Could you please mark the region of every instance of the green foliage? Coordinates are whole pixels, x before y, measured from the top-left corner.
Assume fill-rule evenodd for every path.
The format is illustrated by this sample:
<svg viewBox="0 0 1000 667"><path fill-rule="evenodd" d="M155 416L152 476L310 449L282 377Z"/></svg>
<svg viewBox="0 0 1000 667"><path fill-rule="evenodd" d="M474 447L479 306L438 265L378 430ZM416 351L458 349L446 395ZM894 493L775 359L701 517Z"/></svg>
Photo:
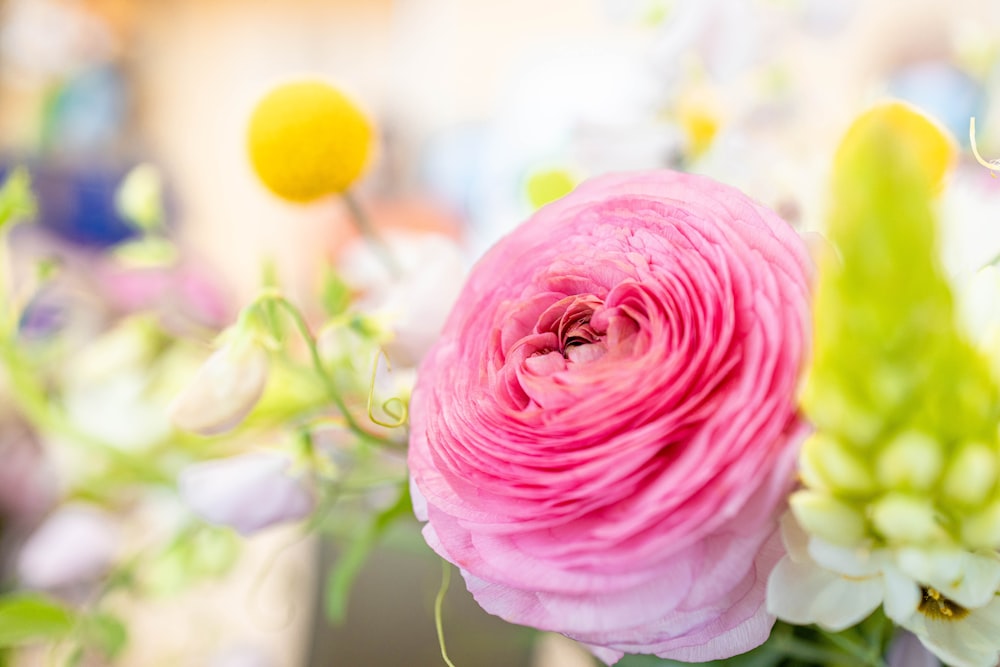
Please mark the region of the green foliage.
<svg viewBox="0 0 1000 667"><path fill-rule="evenodd" d="M412 505L407 482L400 485L400 493L395 503L385 510L371 518L366 518L365 522L356 532L330 572L326 583L325 608L327 616L333 623L341 623L345 618L351 589L366 560L378 541L397 520L412 515Z"/></svg>
<svg viewBox="0 0 1000 667"><path fill-rule="evenodd" d="M65 639L73 633L77 618L74 612L59 602L41 595L16 593L0 597L0 648L10 647L39 642L55 642Z"/></svg>
<svg viewBox="0 0 1000 667"><path fill-rule="evenodd" d="M125 646L128 640L128 635L126 627L118 618L105 614L94 614L83 619L81 623L81 634L84 645L95 647L102 653L112 659L116 657Z"/></svg>
<svg viewBox="0 0 1000 667"><path fill-rule="evenodd" d="M811 626L793 626L778 621L765 643L749 652L724 659L701 663L689 663L659 658L647 655L626 655L615 667L814 667L819 664L828 667L885 667L882 656L895 628L879 611L854 628L838 633L828 633Z"/></svg>
<svg viewBox="0 0 1000 667"><path fill-rule="evenodd" d="M231 529L204 525L194 525L179 533L171 544L162 552L148 562L140 576L150 594L168 596L176 593L196 582L225 575L235 563L240 553L241 542Z"/></svg>

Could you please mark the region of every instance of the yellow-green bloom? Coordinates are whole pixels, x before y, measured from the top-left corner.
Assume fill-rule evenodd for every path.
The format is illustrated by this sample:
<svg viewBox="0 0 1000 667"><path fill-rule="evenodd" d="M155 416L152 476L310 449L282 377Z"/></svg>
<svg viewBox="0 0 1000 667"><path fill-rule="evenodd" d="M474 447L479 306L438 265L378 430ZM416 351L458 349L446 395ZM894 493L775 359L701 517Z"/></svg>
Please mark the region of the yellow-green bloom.
<svg viewBox="0 0 1000 667"><path fill-rule="evenodd" d="M783 529L788 554L770 575L768 610L791 623L816 623L830 631L851 627L881 605L890 619L913 632L930 651L950 664L962 667L992 667L1000 654L1000 491L997 484L1000 467L1000 390L980 337L974 341L957 305L939 263L934 198L953 159L953 142L917 111L892 102L864 114L850 129L836 157L828 235L837 252L821 256L816 297L814 358L802 396L803 409L817 429L800 452L800 477L804 488L793 495Z"/></svg>
<svg viewBox="0 0 1000 667"><path fill-rule="evenodd" d="M864 114L848 132L836 157L828 235L838 252L821 258L815 306L816 327L814 360L803 395L803 408L818 430L802 450L801 467L806 496L792 502L792 509L809 533L821 534L823 522L851 527L822 537L840 544L870 540L887 547L941 545L971 548L1000 547L1000 530L990 530L990 509L1000 503L996 481L1000 460L997 426L1000 421L1000 392L987 360L964 332L950 287L939 265L934 197L953 158L953 141L921 114L899 103L889 103Z"/></svg>

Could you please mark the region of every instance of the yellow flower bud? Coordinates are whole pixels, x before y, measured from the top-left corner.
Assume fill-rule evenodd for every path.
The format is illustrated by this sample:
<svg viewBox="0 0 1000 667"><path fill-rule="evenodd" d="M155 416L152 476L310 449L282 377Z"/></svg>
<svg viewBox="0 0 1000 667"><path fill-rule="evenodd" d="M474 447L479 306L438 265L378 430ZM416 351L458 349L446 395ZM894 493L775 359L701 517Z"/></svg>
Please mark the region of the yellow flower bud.
<svg viewBox="0 0 1000 667"><path fill-rule="evenodd" d="M943 465L941 448L938 442L926 434L918 431L906 431L896 435L879 453L876 464L878 480L884 488L907 490L927 490L934 484L941 474Z"/></svg>
<svg viewBox="0 0 1000 667"><path fill-rule="evenodd" d="M248 134L248 150L253 167L262 182L279 197L296 202L308 202L326 195L343 192L359 177L368 161L371 150L373 132L369 121L353 103L338 90L323 82L308 80L288 83L274 89L259 102L251 117Z"/></svg>
<svg viewBox="0 0 1000 667"><path fill-rule="evenodd" d="M953 456L943 480L942 490L946 500L966 506L974 506L983 503L993 489L997 479L998 457L997 449L981 442L970 442L962 445Z"/></svg>
<svg viewBox="0 0 1000 667"><path fill-rule="evenodd" d="M809 533L837 545L854 546L866 536L866 522L860 511L851 504L829 495L812 491L797 491L789 498L790 508L801 526Z"/></svg>

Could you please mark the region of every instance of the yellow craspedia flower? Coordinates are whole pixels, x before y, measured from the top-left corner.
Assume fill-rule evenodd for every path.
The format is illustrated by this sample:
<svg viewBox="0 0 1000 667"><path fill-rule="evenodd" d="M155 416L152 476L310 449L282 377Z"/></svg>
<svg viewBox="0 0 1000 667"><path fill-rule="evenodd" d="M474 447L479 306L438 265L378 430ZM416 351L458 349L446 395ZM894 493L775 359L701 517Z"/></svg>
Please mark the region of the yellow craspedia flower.
<svg viewBox="0 0 1000 667"><path fill-rule="evenodd" d="M315 79L284 83L272 90L258 103L251 116L248 133L249 156L255 172L268 189L280 197L295 202L308 202L327 195L342 192L358 179L367 164L372 148L373 129L367 118L350 99L329 84Z"/></svg>

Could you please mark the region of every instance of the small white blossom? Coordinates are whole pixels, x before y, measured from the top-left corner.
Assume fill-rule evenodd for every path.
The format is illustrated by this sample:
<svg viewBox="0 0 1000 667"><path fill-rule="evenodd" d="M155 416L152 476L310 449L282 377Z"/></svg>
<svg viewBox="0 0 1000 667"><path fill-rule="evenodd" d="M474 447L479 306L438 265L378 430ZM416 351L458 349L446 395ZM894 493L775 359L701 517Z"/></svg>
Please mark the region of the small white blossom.
<svg viewBox="0 0 1000 667"><path fill-rule="evenodd" d="M183 499L194 512L210 523L232 527L244 535L250 535L275 524L291 522L304 518L314 509L314 499L305 480L292 473L290 457L274 452L256 452L223 459L219 459L191 465L182 472L179 479L179 490Z"/></svg>
<svg viewBox="0 0 1000 667"><path fill-rule="evenodd" d="M396 234L386 238L388 249L397 267L395 276L370 246L361 242L347 249L339 264L346 281L364 294L357 304L359 309L387 322L393 335L385 347L394 364L415 366L437 339L448 315L463 285L466 269L460 249L453 240L438 234Z"/></svg>
<svg viewBox="0 0 1000 667"><path fill-rule="evenodd" d="M264 392L268 376L268 356L266 350L256 341L248 337L235 337L213 353L199 369L191 382L174 400L168 408L168 413L175 425L181 429L207 435L217 434L230 430L240 423L254 407Z"/></svg>

